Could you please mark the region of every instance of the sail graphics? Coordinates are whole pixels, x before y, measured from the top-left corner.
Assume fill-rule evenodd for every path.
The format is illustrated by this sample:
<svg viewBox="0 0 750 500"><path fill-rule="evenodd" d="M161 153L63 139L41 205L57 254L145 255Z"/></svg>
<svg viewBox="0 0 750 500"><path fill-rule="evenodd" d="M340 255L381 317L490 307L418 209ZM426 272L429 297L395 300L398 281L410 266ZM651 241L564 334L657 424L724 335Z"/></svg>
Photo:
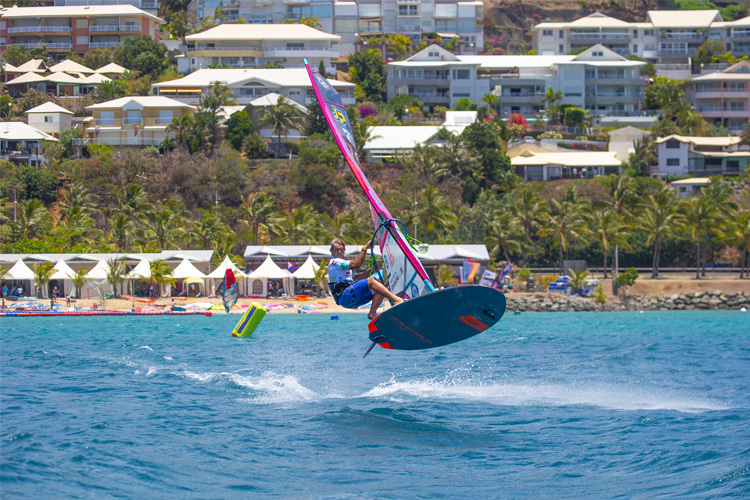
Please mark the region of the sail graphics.
<svg viewBox="0 0 750 500"><path fill-rule="evenodd" d="M228 313L238 300L238 294L235 276L231 268L227 268L221 285L219 289L219 294L222 298L222 302L227 313Z"/></svg>
<svg viewBox="0 0 750 500"><path fill-rule="evenodd" d="M327 79L305 61L305 65L311 80L313 88L329 127L346 161L368 200L383 260L386 286L395 294L406 300L434 291L434 286L407 239L405 227L399 221L394 219L370 184L363 172L358 159L356 144L352 126L339 94Z"/></svg>

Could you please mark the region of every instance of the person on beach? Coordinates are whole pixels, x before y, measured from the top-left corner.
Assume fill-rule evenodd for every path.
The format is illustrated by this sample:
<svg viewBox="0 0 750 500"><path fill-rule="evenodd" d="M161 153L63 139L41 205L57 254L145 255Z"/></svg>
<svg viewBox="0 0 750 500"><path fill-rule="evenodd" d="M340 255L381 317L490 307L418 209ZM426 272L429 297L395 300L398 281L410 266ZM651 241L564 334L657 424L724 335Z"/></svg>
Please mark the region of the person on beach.
<svg viewBox="0 0 750 500"><path fill-rule="evenodd" d="M328 265L329 288L336 303L344 308L355 309L372 300L372 304L367 319L373 319L377 314L377 309L385 297L395 305L404 301L395 295L373 276L357 280L353 278L352 270L358 269L364 264L367 250L372 249L372 239L368 242L359 254L352 260L343 259L345 252L345 244L342 238L334 238L330 247L332 258Z"/></svg>

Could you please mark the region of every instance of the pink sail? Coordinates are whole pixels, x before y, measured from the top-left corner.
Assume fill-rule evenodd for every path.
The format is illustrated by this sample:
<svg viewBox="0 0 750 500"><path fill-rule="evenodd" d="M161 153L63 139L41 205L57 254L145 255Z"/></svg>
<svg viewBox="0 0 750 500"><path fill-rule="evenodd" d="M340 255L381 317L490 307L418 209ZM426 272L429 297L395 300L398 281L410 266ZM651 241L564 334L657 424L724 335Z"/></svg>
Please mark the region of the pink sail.
<svg viewBox="0 0 750 500"><path fill-rule="evenodd" d="M406 299L413 298L434 291L434 286L405 236L405 228L393 218L365 176L358 161L356 144L352 127L340 96L327 80L316 70L312 68L305 62L315 94L332 133L356 179L363 190L370 205L374 226L377 233L385 270L386 285L393 293Z"/></svg>

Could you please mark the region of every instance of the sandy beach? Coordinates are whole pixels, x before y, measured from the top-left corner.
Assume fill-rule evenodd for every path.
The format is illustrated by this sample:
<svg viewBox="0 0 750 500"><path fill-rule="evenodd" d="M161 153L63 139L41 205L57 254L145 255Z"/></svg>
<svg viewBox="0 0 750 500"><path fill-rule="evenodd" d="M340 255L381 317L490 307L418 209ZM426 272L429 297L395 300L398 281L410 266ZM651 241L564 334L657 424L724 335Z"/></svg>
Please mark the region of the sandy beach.
<svg viewBox="0 0 750 500"><path fill-rule="evenodd" d="M750 280L741 280L735 276L729 277L721 277L711 276L697 280L693 277L683 276L671 276L654 279L640 277L633 288L628 289L628 294L655 297L660 295L681 294L714 291L718 290L727 293L750 292ZM313 298L309 300L297 300L291 297L268 298L240 298L238 304L242 305L255 302L265 306L275 304L290 304L294 307L272 310L272 314L297 314L300 307L315 305L315 314L367 314L368 308L353 310L336 305L331 297ZM168 310L171 305L171 298L159 298L153 304L123 299L106 299L106 310L130 311L133 307L140 308L156 307ZM176 299L174 304L181 306L193 303L211 303L219 306L222 300L217 297L208 298L202 297L184 300ZM608 301L616 302L622 299L613 295L611 279L604 280L601 276L597 276L604 286ZM79 299L73 304L77 307L91 307L99 301L91 299ZM523 292L519 292L517 287L513 290L505 293L509 296L521 296L533 295ZM230 314L243 314L246 308L234 308ZM226 314L223 309L211 311L217 314ZM386 302L379 312L391 306ZM64 304L64 299L57 302ZM326 307L318 307L324 303Z"/></svg>

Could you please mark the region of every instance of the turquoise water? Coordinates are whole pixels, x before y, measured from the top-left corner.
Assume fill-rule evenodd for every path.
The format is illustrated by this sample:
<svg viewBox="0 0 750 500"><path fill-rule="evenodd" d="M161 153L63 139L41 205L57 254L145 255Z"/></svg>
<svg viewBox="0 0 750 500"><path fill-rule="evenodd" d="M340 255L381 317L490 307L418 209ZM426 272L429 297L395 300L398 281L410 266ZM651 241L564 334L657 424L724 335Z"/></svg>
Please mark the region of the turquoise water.
<svg viewBox="0 0 750 500"><path fill-rule="evenodd" d="M31 318L0 318L0 493L3 498L251 498L259 496L306 498L561 498L750 497L750 312L648 312L644 313L567 313L507 315L496 327L459 344L418 352L389 351L376 347L366 359L361 358L368 345L365 315L343 315L335 322L326 314L296 315L269 314L251 339L232 338L230 332L240 316Z"/></svg>

